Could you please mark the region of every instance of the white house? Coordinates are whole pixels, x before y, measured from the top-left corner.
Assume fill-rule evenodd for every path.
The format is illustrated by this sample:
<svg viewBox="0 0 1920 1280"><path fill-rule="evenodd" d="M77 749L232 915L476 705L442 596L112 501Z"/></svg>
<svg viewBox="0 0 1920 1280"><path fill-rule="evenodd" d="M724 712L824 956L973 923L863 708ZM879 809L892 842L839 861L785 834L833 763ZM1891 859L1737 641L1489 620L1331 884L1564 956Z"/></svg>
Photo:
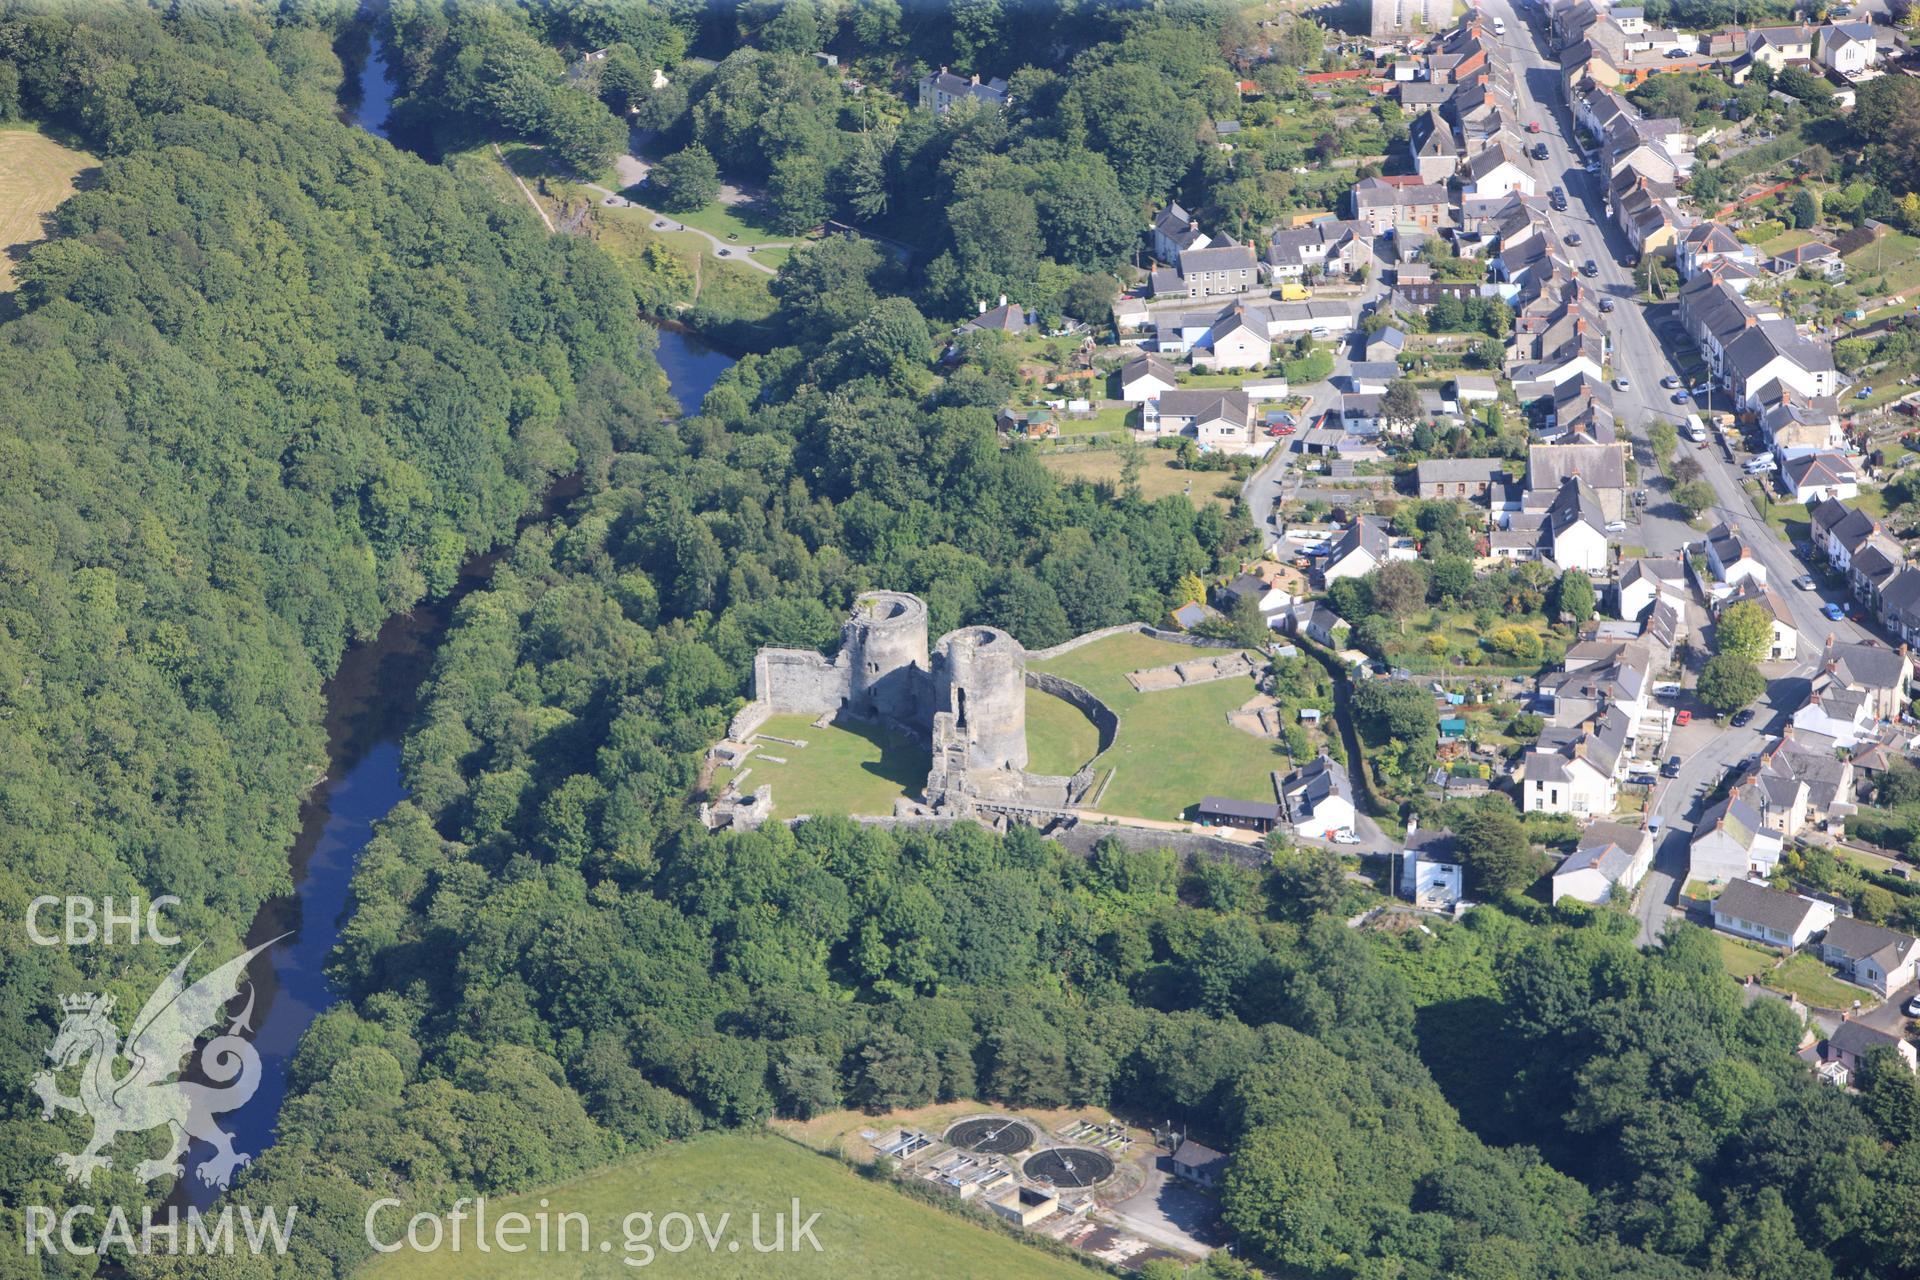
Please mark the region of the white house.
<svg viewBox="0 0 1920 1280"><path fill-rule="evenodd" d="M1131 403L1143 403L1175 389L1177 385L1177 372L1172 366L1150 352L1136 357L1123 366L1119 380L1120 400Z"/></svg>
<svg viewBox="0 0 1920 1280"><path fill-rule="evenodd" d="M1724 521L1708 533L1705 542L1706 559L1718 587L1711 592L1717 598L1737 588L1744 582L1753 580L1764 586L1766 582L1766 569L1738 529Z"/></svg>
<svg viewBox="0 0 1920 1280"><path fill-rule="evenodd" d="M1855 918L1839 918L1831 923L1819 944L1821 958L1841 971L1842 976L1868 987L1884 997L1920 976L1920 941L1909 935Z"/></svg>
<svg viewBox="0 0 1920 1280"><path fill-rule="evenodd" d="M1825 66L1845 76L1857 75L1874 65L1878 57L1877 43L1871 23L1841 23L1824 27L1820 33L1820 59Z"/></svg>
<svg viewBox="0 0 1920 1280"><path fill-rule="evenodd" d="M1536 195L1535 179L1518 156L1502 141L1497 141L1473 155L1461 169L1462 198L1496 199L1515 192L1528 196Z"/></svg>
<svg viewBox="0 0 1920 1280"><path fill-rule="evenodd" d="M1753 875L1768 877L1778 862L1784 843L1779 833L1769 829L1757 811L1741 798L1729 798L1708 809L1696 824L1690 850L1689 879L1710 883L1739 881Z"/></svg>
<svg viewBox="0 0 1920 1280"><path fill-rule="evenodd" d="M1800 948L1835 920L1836 911L1832 905L1815 899L1771 889L1743 878L1730 880L1712 905L1713 926L1720 931L1791 949Z"/></svg>
<svg viewBox="0 0 1920 1280"><path fill-rule="evenodd" d="M1419 831L1417 820L1409 820L1406 849L1400 861L1399 894L1420 908L1450 912L1461 899L1463 891L1463 868L1457 851L1457 838L1449 830Z"/></svg>
<svg viewBox="0 0 1920 1280"><path fill-rule="evenodd" d="M1281 800L1288 821L1299 836L1322 838L1332 833L1353 830L1356 816L1350 781L1344 768L1324 754L1284 776L1281 783Z"/></svg>
<svg viewBox="0 0 1920 1280"><path fill-rule="evenodd" d="M1272 361L1272 344L1264 324L1247 314L1244 308L1235 307L1219 319L1212 328L1207 342L1208 352L1205 357L1196 357L1196 363L1218 371L1262 368Z"/></svg>
<svg viewBox="0 0 1920 1280"><path fill-rule="evenodd" d="M1594 489L1579 477L1568 477L1546 513L1546 528L1551 547L1550 557L1562 569L1579 569L1591 575L1605 574L1609 564L1609 549L1604 529L1605 519Z"/></svg>
<svg viewBox="0 0 1920 1280"><path fill-rule="evenodd" d="M1664 558L1637 558L1624 561L1616 588L1615 617L1625 621L1636 621L1644 617L1648 609L1658 600L1667 599L1683 606L1688 597L1684 576L1684 567L1678 557Z"/></svg>
<svg viewBox="0 0 1920 1280"><path fill-rule="evenodd" d="M1244 447L1252 438L1250 400L1243 391L1236 389L1192 389L1167 391L1142 405L1142 428L1150 435L1184 435L1193 437L1201 443L1224 448Z"/></svg>
<svg viewBox="0 0 1920 1280"><path fill-rule="evenodd" d="M1716 622L1730 608L1737 604L1752 603L1770 620L1769 646L1762 656L1766 660L1793 660L1797 658L1800 637L1789 608L1776 592L1762 581L1747 577L1732 591L1714 601L1711 609Z"/></svg>
<svg viewBox="0 0 1920 1280"><path fill-rule="evenodd" d="M1329 583L1345 577L1361 577L1391 560L1409 560L1418 558L1418 551L1411 539L1394 537L1385 518L1376 516L1360 516L1341 534L1328 543L1327 558L1321 571L1323 583Z"/></svg>
<svg viewBox="0 0 1920 1280"><path fill-rule="evenodd" d="M1553 874L1551 898L1555 903L1566 897L1598 905L1614 895L1629 896L1648 870L1654 857L1653 833L1627 824L1602 821L1594 823L1583 831L1576 848Z"/></svg>
<svg viewBox="0 0 1920 1280"><path fill-rule="evenodd" d="M1847 457L1837 452L1819 451L1790 457L1781 469L1782 479L1796 500L1805 503L1818 503L1829 499L1844 500L1857 497L1859 492L1859 473Z"/></svg>

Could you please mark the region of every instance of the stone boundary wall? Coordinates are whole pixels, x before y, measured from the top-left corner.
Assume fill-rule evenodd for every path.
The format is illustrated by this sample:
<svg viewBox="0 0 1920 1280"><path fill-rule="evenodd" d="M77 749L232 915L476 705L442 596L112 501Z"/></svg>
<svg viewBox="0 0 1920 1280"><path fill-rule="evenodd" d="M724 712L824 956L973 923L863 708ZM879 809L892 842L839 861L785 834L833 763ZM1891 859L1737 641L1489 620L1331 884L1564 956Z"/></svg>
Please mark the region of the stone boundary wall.
<svg viewBox="0 0 1920 1280"><path fill-rule="evenodd" d="M1028 670L1025 674L1026 686L1061 699L1080 710L1096 727L1098 738L1097 755L1110 749L1117 737L1121 724L1119 716L1099 698L1081 685L1053 674Z"/></svg>
<svg viewBox="0 0 1920 1280"><path fill-rule="evenodd" d="M1150 638L1198 648L1238 649L1244 647L1230 640L1199 636L1184 632L1172 631L1139 622L1130 622L1082 634L1045 649L1028 650L1027 655L1029 661L1048 661L1090 644L1116 635L1137 634Z"/></svg>
<svg viewBox="0 0 1920 1280"><path fill-rule="evenodd" d="M1264 849L1214 837L1189 833L1161 831L1100 823L1075 822L1045 835L1076 856L1087 857L1101 840L1111 837L1132 852L1168 848L1184 859L1228 860L1255 870L1267 866L1268 857ZM889 830L944 829L966 822L992 827L976 818L925 815L917 816L854 816L855 823Z"/></svg>

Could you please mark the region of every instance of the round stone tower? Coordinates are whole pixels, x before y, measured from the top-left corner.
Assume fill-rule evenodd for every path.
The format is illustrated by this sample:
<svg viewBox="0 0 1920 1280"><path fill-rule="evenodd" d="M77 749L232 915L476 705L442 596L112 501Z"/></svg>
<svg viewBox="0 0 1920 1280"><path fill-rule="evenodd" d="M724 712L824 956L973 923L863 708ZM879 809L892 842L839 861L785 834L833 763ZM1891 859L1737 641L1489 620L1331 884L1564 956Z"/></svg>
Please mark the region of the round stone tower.
<svg viewBox="0 0 1920 1280"><path fill-rule="evenodd" d="M1025 727L1025 649L1014 637L996 628L977 626L959 629L942 638L936 650L936 711L952 714L954 736L968 743L970 768L1025 771L1028 761Z"/></svg>
<svg viewBox="0 0 1920 1280"><path fill-rule="evenodd" d="M921 726L925 718L925 688L928 670L928 618L925 603L909 593L873 592L860 595L843 630L842 646L851 661L849 703L854 712Z"/></svg>

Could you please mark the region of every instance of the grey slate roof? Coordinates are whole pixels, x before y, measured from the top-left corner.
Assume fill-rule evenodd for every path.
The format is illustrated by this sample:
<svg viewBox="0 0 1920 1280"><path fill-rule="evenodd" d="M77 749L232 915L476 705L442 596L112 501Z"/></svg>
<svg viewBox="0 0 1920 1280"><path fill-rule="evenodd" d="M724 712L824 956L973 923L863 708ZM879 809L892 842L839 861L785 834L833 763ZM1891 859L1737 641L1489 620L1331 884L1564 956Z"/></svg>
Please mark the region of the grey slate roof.
<svg viewBox="0 0 1920 1280"><path fill-rule="evenodd" d="M1790 936L1803 926L1816 903L1810 899L1774 890L1747 880L1734 880L1724 888L1715 903L1715 909L1737 917L1746 922Z"/></svg>

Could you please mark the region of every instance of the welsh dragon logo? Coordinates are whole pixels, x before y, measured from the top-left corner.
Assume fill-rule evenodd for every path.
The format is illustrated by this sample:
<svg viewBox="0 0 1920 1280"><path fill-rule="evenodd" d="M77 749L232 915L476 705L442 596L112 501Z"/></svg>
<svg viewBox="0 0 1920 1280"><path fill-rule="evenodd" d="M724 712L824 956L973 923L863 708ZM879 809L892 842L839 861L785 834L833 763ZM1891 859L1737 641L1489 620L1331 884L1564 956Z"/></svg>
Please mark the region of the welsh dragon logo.
<svg viewBox="0 0 1920 1280"><path fill-rule="evenodd" d="M244 1038L254 1003L250 984L246 1008L203 1046L199 1060L203 1074L222 1088L175 1079L199 1037L217 1026L238 989L250 961L278 938L242 954L188 985L184 974L198 947L180 961L145 1002L122 1046L113 1017L114 997L90 993L62 997L63 1022L48 1054L56 1070L37 1073L30 1085L42 1102L43 1119L52 1119L58 1109L89 1116L95 1125L91 1140L81 1152L55 1156L69 1182L89 1187L95 1169L113 1167L105 1151L121 1132L142 1132L164 1124L171 1130L171 1149L159 1160L140 1160L133 1172L142 1181L185 1174L182 1160L192 1138L213 1146L216 1155L200 1164L196 1174L206 1185L228 1188L235 1170L251 1162L215 1120L216 1114L236 1109L251 1098L261 1081L261 1060L255 1047ZM78 1094L63 1094L54 1073L79 1065ZM122 1058L130 1065L117 1075L115 1066Z"/></svg>

